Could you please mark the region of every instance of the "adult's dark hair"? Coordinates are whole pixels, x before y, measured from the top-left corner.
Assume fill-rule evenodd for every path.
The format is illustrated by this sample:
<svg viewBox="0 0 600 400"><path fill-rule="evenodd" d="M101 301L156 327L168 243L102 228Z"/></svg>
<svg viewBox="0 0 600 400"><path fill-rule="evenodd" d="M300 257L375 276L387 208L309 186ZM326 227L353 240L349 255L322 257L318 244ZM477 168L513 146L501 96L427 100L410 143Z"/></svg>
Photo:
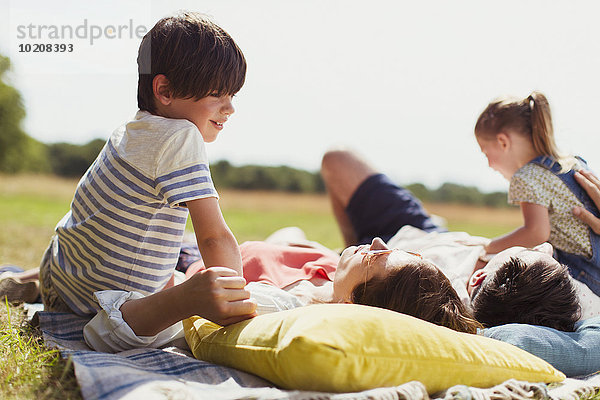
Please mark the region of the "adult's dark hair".
<svg viewBox="0 0 600 400"><path fill-rule="evenodd" d="M137 59L139 76L138 85L138 108L156 114L152 83L155 75L164 74L168 80L172 95L177 98L193 98L197 100L212 94L220 96L236 94L244 84L246 71L246 62L242 52L231 37L225 31L202 14L189 12L184 12L178 15L160 19L144 37L140 46Z"/></svg>
<svg viewBox="0 0 600 400"><path fill-rule="evenodd" d="M385 277L374 277L362 284L357 285L352 292L351 299L353 303L378 307L388 309L416 317L435 324L447 327L460 332L476 333L477 329L482 327L470 314L444 274L430 262L420 260L408 264L392 271Z"/></svg>
<svg viewBox="0 0 600 400"><path fill-rule="evenodd" d="M573 331L575 322L579 320L581 311L575 286L572 282L567 267L558 263L550 263L540 260L528 265L518 258L511 258L496 271L494 276L486 278L479 290L475 293L471 303L475 318L487 327L495 326L510 323L520 323L546 326L563 331Z"/></svg>

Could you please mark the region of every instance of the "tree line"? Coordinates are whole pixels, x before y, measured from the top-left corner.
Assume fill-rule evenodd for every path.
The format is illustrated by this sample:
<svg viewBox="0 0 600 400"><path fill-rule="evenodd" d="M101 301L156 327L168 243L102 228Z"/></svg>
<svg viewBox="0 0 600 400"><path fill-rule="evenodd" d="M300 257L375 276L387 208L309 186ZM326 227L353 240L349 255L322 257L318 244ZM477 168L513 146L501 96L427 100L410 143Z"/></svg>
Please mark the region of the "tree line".
<svg viewBox="0 0 600 400"><path fill-rule="evenodd" d="M0 54L0 173L48 173L73 178L82 176L105 144L105 140L96 139L82 145L67 143L43 143L27 135L22 128L22 121L25 116L25 110L20 93L7 82L6 75L10 67L10 60ZM325 193L324 182L318 172L311 172L286 166L267 166L253 165L235 166L223 159L211 165L211 173L216 187L246 190L264 190L303 193ZM436 189L430 189L422 184L417 183L405 186L420 199L427 202L455 203L496 207L503 207L507 205L505 192L483 193L476 188L452 183L445 183Z"/></svg>
<svg viewBox="0 0 600 400"><path fill-rule="evenodd" d="M507 193L503 191L499 191L486 193L473 186L466 186L454 183L447 182L435 189L431 189L420 183L415 183L404 186L408 189L417 197L424 202L464 204L468 205L501 208L510 207L507 201Z"/></svg>
<svg viewBox="0 0 600 400"><path fill-rule="evenodd" d="M324 183L319 172L312 172L287 166L273 166L249 165L235 166L225 159L211 164L211 175L217 189L226 188L244 190L254 190L277 191L300 193L325 193ZM36 158L27 160L27 152L20 152L19 157L20 163L0 163L0 166L10 165L10 169L1 167L0 171L7 173L18 172L46 172L63 177L80 178L95 159L106 142L102 139L96 139L82 145L63 143L44 144L31 139L30 143L36 144L32 155ZM444 183L437 188L432 189L420 183L404 185L420 199L425 202L450 203L495 207L507 207L507 192L484 193L474 186L466 186L454 183ZM17 156L8 150L9 160L17 160Z"/></svg>

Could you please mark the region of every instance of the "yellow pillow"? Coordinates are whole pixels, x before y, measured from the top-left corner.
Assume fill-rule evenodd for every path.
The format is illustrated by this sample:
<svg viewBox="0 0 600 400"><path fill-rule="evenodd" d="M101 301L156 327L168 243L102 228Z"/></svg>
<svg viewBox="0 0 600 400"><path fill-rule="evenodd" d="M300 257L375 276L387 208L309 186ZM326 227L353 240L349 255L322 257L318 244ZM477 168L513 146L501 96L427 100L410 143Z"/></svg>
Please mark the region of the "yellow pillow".
<svg viewBox="0 0 600 400"><path fill-rule="evenodd" d="M431 394L458 384L480 387L490 387L511 378L534 382L560 382L566 377L544 361L512 345L481 336L457 332L409 316L378 308L351 304L319 304L260 316L226 327L222 327L199 317L193 317L184 321L186 339L196 358L236 368L262 377L283 388L332 392L354 392L380 387L396 386L414 380L422 382Z"/></svg>

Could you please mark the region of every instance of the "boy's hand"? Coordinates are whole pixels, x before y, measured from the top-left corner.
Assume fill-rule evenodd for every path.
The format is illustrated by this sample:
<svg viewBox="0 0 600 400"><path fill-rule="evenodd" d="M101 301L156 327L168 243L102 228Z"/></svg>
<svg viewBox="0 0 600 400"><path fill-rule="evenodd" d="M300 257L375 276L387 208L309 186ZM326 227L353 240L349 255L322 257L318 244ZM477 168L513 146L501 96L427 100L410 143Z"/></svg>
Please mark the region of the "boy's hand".
<svg viewBox="0 0 600 400"><path fill-rule="evenodd" d="M182 301L190 303L192 309L195 314L221 325L229 325L255 316L256 303L250 299L250 293L244 289L246 282L244 278L239 276L235 270L228 268L215 266L198 272L181 285L186 285Z"/></svg>

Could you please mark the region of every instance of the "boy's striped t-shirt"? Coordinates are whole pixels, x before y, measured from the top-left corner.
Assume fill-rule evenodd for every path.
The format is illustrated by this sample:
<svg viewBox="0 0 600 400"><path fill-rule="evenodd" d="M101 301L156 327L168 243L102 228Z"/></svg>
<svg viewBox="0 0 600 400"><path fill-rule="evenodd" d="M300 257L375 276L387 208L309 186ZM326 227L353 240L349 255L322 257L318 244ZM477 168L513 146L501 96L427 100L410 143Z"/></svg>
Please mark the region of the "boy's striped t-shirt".
<svg viewBox="0 0 600 400"><path fill-rule="evenodd" d="M95 314L99 307L92 296L95 291L113 289L139 292L146 295L154 293L163 288L170 278L177 262L188 214L185 202L195 199L218 196L211 179L203 139L196 126L186 120L165 119L140 110L134 120L119 128L114 132L97 158L78 184L70 210L58 224L52 248L51 272L53 284L58 293L77 314Z"/></svg>

